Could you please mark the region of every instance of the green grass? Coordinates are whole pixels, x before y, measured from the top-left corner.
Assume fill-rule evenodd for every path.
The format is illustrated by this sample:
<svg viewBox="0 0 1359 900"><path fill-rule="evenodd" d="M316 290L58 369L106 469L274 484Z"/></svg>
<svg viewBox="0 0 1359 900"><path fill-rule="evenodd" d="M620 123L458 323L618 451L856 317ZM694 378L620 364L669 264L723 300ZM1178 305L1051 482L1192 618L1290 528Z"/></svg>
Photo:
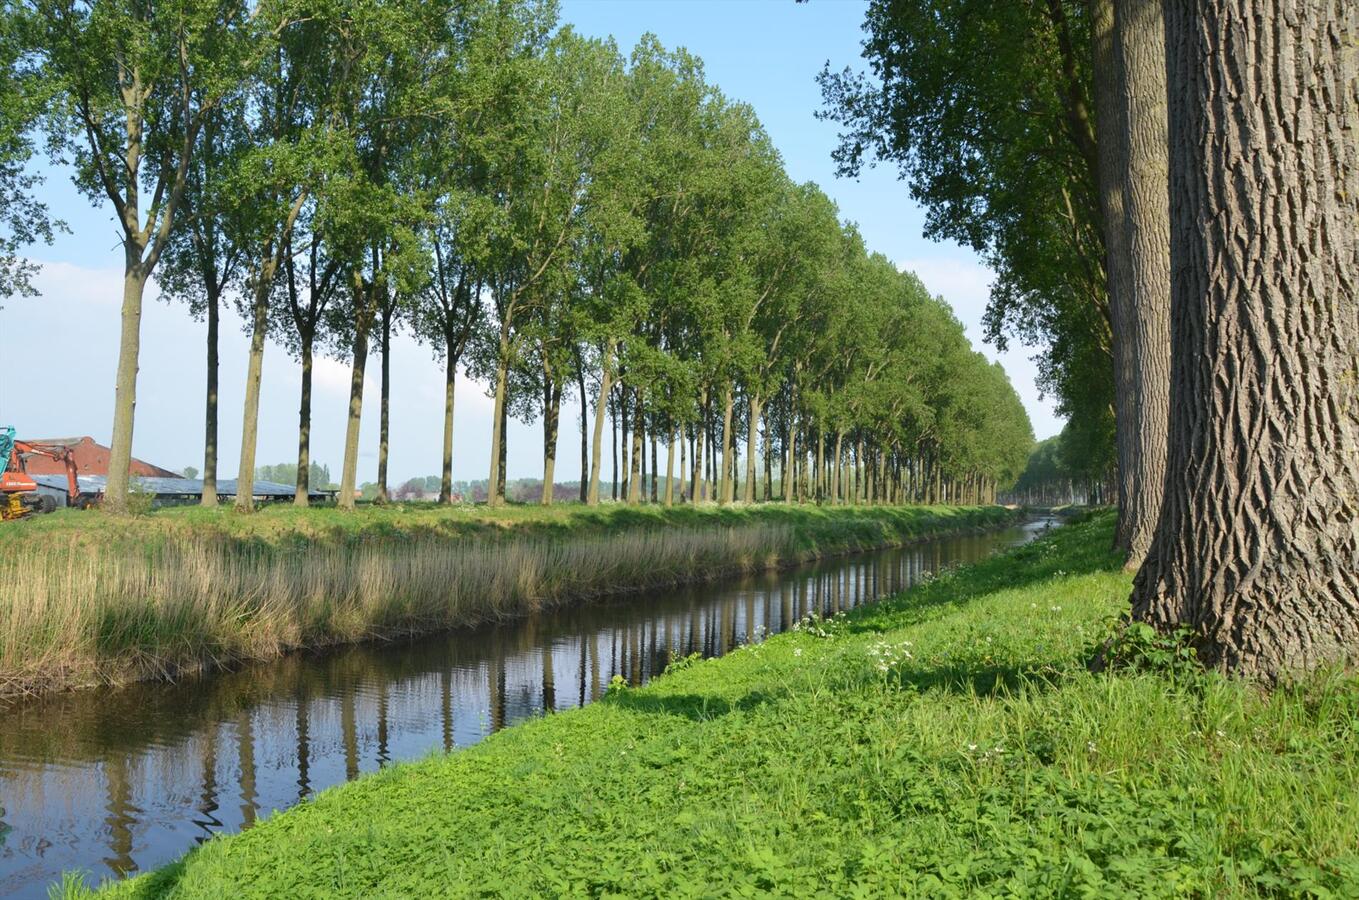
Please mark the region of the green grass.
<svg viewBox="0 0 1359 900"><path fill-rule="evenodd" d="M434 503L363 504L350 513L329 504L300 509L288 504L267 505L250 514L238 514L228 505L209 510L198 506L165 507L134 517L108 515L98 510L63 510L0 525L0 553L71 542L81 545L154 546L176 538L208 537L257 546L284 546L375 542L431 538L612 534L640 528L723 525L781 524L819 531L823 537L833 537L847 527L858 530L845 539L871 541L878 534L925 533L938 529L940 517L963 515L958 507L926 506L876 507L828 507L778 503L720 506L712 504L665 506L650 504L636 506L608 502L594 507L565 502L548 507L515 504L494 508L483 505L442 506Z"/></svg>
<svg viewBox="0 0 1359 900"><path fill-rule="evenodd" d="M107 890L131 897L679 896L1354 896L1359 893L1359 682L1337 673L1267 694L1247 684L1162 663L1152 646L1140 668L1093 675L1084 665L1124 605L1130 584L1110 552L1111 518L1103 514L996 559L939 578L889 603L777 637L717 661L684 663L643 689L618 688L596 705L510 728L467 750L399 766L333 789L238 836L215 839L174 865Z"/></svg>
<svg viewBox="0 0 1359 900"><path fill-rule="evenodd" d="M66 688L164 677L276 656L297 649L406 635L518 615L572 600L683 583L1005 523L1015 515L1000 507L890 507L825 509L805 506L637 508L611 505L603 508L367 508L348 515L333 509L297 510L279 506L251 516L224 510L174 509L128 520L77 512L0 525L0 698Z"/></svg>

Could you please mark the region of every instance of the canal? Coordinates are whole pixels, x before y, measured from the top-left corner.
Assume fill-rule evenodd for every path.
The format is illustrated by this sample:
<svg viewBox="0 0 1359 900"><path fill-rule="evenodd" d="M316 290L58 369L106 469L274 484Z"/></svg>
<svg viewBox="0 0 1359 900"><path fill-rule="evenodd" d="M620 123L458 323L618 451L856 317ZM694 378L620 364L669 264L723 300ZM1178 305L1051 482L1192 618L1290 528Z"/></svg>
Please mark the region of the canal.
<svg viewBox="0 0 1359 900"><path fill-rule="evenodd" d="M497 625L448 632L408 642L362 645L316 654L300 654L238 671L163 684L61 694L0 709L0 897L42 897L64 871L80 870L91 883L161 866L217 833L238 831L325 788L398 761L463 747L526 718L587 704L604 693L615 673L638 685L684 654L716 656L789 627L810 612L829 614L889 596L948 566L967 563L1030 539L1050 525L1042 520L981 534L953 537L734 579L577 605Z"/></svg>

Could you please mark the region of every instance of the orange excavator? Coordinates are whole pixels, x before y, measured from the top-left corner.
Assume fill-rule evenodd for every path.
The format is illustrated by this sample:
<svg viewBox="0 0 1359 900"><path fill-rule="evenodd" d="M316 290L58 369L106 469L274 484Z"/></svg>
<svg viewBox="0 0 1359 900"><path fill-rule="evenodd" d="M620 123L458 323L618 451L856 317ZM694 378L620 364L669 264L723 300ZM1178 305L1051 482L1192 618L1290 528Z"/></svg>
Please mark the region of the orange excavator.
<svg viewBox="0 0 1359 900"><path fill-rule="evenodd" d="M68 505L74 507L85 505L79 489L76 464L70 447L62 444L45 444L16 440L13 427L0 427L0 521L17 519L33 513L45 513L53 511L57 505L57 499L51 495L40 492L37 482L27 473L24 459L34 454L48 457L63 463L66 471Z"/></svg>

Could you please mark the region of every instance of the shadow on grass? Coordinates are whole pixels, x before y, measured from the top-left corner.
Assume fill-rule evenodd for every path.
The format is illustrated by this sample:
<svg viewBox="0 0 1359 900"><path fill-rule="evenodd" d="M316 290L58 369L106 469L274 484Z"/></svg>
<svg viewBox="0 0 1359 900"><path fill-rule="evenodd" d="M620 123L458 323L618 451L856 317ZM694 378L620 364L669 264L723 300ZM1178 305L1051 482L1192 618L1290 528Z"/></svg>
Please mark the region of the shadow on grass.
<svg viewBox="0 0 1359 900"><path fill-rule="evenodd" d="M915 587L893 598L854 610L845 616L843 627L847 633L858 634L918 624L937 618L949 608L999 591L1023 589L1055 578L1120 572L1123 557L1112 549L1112 517L1096 516L1086 522L1061 527L1044 537Z"/></svg>
<svg viewBox="0 0 1359 900"><path fill-rule="evenodd" d="M749 710L776 701L777 697L766 692L758 691L747 694L734 702L720 697L698 694L664 695L629 690L610 697L604 701L619 708L651 715L675 716L697 722L715 719L733 712Z"/></svg>

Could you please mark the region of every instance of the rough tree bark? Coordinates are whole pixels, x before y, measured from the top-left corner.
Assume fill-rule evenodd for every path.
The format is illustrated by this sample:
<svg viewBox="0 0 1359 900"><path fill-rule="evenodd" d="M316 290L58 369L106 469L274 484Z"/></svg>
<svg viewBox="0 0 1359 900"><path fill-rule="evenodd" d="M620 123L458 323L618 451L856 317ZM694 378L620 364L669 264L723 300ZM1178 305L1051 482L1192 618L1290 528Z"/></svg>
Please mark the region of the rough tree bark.
<svg viewBox="0 0 1359 900"><path fill-rule="evenodd" d="M1116 428L1119 514L1117 544L1128 552L1127 568L1139 567L1150 547L1164 492L1170 383L1170 263L1164 19L1160 0L1116 0L1112 67L1117 73L1117 122L1123 225L1119 238L1127 255L1126 285L1110 297L1116 374ZM1101 149L1106 129L1101 125Z"/></svg>
<svg viewBox="0 0 1359 900"><path fill-rule="evenodd" d="M1130 502L1124 491L1135 492L1136 457L1140 448L1134 427L1136 418L1134 384L1138 363L1129 337L1133 315L1132 276L1124 206L1124 193L1128 163L1124 85L1113 0L1090 0L1093 87L1096 112L1097 181L1105 257L1104 261L1110 314L1115 400L1115 442L1120 481L1115 547L1128 552L1132 523L1129 518Z"/></svg>
<svg viewBox="0 0 1359 900"><path fill-rule="evenodd" d="M1172 401L1167 493L1153 547L1134 584L1133 616L1164 631L1187 625L1205 664L1268 680L1354 658L1359 648L1359 319L1359 235L1359 145L1354 136L1359 107L1359 6L1347 0L1200 0L1166 5L1170 137Z"/></svg>

